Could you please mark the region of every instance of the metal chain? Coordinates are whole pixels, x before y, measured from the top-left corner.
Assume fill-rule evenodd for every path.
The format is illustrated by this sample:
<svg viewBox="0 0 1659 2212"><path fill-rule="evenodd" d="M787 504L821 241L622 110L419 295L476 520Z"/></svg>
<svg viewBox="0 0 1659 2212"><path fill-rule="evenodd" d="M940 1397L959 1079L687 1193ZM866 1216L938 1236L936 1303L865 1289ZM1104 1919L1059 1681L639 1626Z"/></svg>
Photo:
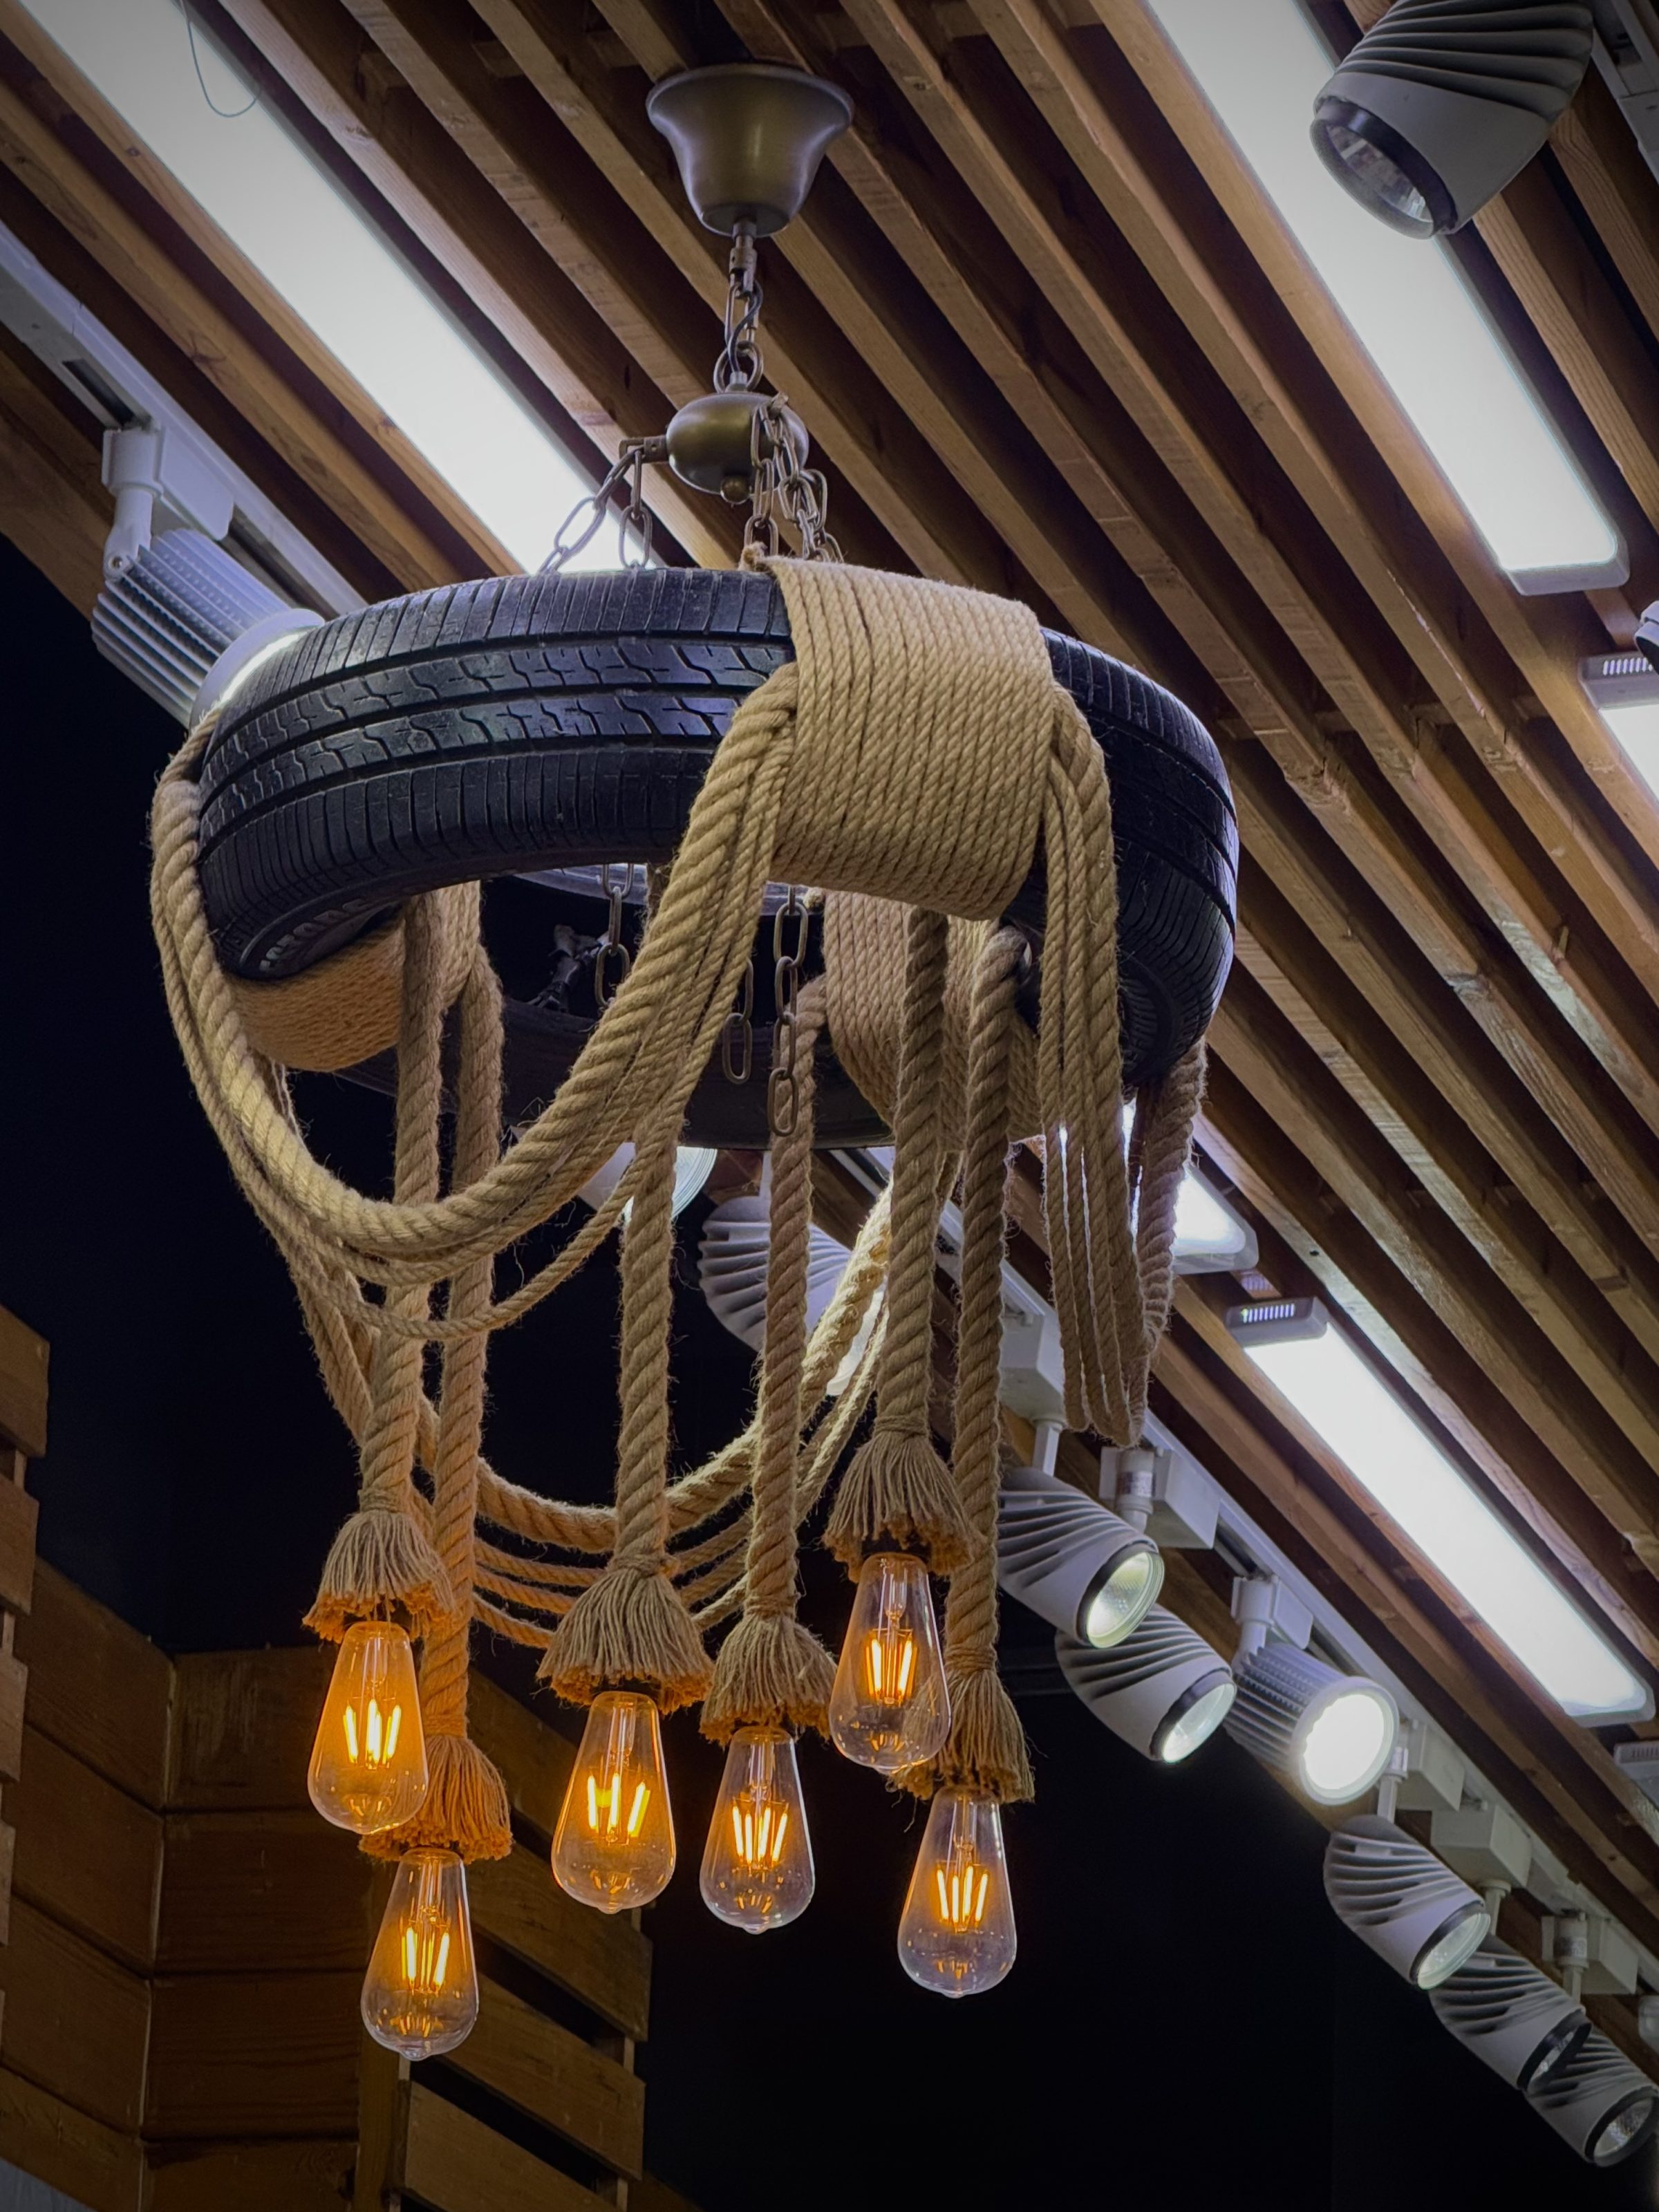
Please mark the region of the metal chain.
<svg viewBox="0 0 1659 2212"><path fill-rule="evenodd" d="M752 957L747 962L738 1004L727 1018L721 1034L722 1071L727 1082L734 1085L744 1085L750 1079L753 1065L753 1016L756 985L755 964Z"/></svg>
<svg viewBox="0 0 1659 2212"><path fill-rule="evenodd" d="M790 884L786 901L775 915L773 932L775 1006L771 1067L768 1086L768 1121L774 1138L793 1133L799 1109L799 1087L796 1071L799 977L806 956L810 919L798 886Z"/></svg>
<svg viewBox="0 0 1659 2212"><path fill-rule="evenodd" d="M728 267L728 295L725 315L723 350L713 374L716 392L752 391L763 374L763 361L758 335L758 325L764 294L759 282L753 224L742 223L734 231Z"/></svg>
<svg viewBox="0 0 1659 2212"><path fill-rule="evenodd" d="M624 440L606 476L590 495L578 503L561 525L552 549L538 572L544 574L559 573L573 557L585 549L603 526L614 492L627 480L629 501L621 518L621 559L623 568L647 566L652 555L653 520L643 501L644 467L667 459L667 439L658 437ZM641 553L637 559L629 556L629 542L630 529L641 544Z"/></svg>
<svg viewBox="0 0 1659 2212"><path fill-rule="evenodd" d="M593 957L593 989L596 1004L603 1009L627 978L631 967L631 956L622 935L624 902L635 890L636 863L615 864L605 862L601 868L601 884L610 903L605 934ZM617 968L614 981L610 979L612 963Z"/></svg>
<svg viewBox="0 0 1659 2212"><path fill-rule="evenodd" d="M844 556L827 526L829 488L823 472L804 467L792 432L786 398L775 393L756 411L751 433L752 507L744 538L744 557L747 566L780 551L779 516L798 538L802 559L840 562Z"/></svg>

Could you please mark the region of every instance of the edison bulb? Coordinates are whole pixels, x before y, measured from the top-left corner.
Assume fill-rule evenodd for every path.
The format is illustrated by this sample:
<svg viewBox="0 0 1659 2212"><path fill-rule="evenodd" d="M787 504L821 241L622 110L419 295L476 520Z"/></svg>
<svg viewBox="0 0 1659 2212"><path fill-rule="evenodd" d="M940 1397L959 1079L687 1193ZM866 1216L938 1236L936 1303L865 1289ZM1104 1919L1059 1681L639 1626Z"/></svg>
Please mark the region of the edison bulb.
<svg viewBox="0 0 1659 2212"><path fill-rule="evenodd" d="M908 1555L884 1553L867 1559L860 1572L851 1617L838 1663L829 1713L831 1739L845 1756L886 1774L927 1761L943 1747L950 1729L950 1706L928 1576L921 1562Z"/></svg>
<svg viewBox="0 0 1659 2212"><path fill-rule="evenodd" d="M897 1948L903 1970L921 1986L955 1998L988 1990L1003 1980L1015 1960L1017 1941L998 1803L988 1796L954 1785L939 1790L933 1798L900 1923Z"/></svg>
<svg viewBox="0 0 1659 2212"><path fill-rule="evenodd" d="M555 1836L551 1859L555 1877L567 1893L609 1914L646 1905L662 1893L676 1863L676 1844L656 1705L641 1692L601 1692L592 1705Z"/></svg>
<svg viewBox="0 0 1659 2212"><path fill-rule="evenodd" d="M362 1997L362 2016L369 2034L381 2045L416 2060L452 2051L464 2040L477 2019L478 1987L470 1922L465 1866L454 1851L420 1848L401 1859L369 1965Z"/></svg>
<svg viewBox="0 0 1659 2212"><path fill-rule="evenodd" d="M331 1823L361 1834L373 1833L410 1820L420 1809L428 1790L428 1765L412 1650L405 1631L387 1620L355 1622L342 1640L314 1744L308 1775L308 1793L316 1809Z"/></svg>
<svg viewBox="0 0 1659 2212"><path fill-rule="evenodd" d="M815 1886L815 1869L793 1739L781 1729L753 1726L738 1729L732 1737L702 1864L699 1887L705 1903L717 1917L749 1932L763 1932L796 1919L810 1903Z"/></svg>

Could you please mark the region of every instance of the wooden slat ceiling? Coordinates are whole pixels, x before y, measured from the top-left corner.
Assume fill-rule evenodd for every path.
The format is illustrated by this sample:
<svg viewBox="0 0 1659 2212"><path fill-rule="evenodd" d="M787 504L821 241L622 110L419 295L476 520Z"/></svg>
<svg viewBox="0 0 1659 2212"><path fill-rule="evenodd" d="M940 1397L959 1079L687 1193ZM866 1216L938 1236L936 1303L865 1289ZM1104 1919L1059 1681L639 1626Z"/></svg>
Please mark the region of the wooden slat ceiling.
<svg viewBox="0 0 1659 2212"><path fill-rule="evenodd" d="M799 221L763 250L768 368L805 419L832 485L831 520L848 556L1004 591L1153 674L1206 718L1224 744L1243 830L1240 957L1216 1027L1203 1148L1259 1224L1266 1276L1340 1307L1471 1476L1603 1610L1651 1672L1659 1654L1659 811L1583 696L1577 663L1630 640L1635 610L1659 594L1659 188L1594 74L1547 152L1454 247L1632 549L1627 590L1523 599L1503 578L1395 402L1139 0L193 0L193 11L428 278L580 461L594 467L704 387L719 340L724 250L691 219L643 102L652 81L682 66L749 56L801 64L843 83L858 108ZM0 0L0 214L362 591L375 596L507 566L500 550L12 0ZM1593 1735L1565 1720L1237 1353L1219 1319L1234 1285L1186 1281L1159 1369L1159 1411L1405 1678L1579 1880L1659 1952L1659 1819ZM85 604L103 525L88 424L23 356L0 349L9 531ZM686 556L724 563L736 550L731 515L660 483L653 495ZM1382 9L1315 0L1339 44ZM1215 1597L1184 1562L1177 1577L1200 1613Z"/></svg>

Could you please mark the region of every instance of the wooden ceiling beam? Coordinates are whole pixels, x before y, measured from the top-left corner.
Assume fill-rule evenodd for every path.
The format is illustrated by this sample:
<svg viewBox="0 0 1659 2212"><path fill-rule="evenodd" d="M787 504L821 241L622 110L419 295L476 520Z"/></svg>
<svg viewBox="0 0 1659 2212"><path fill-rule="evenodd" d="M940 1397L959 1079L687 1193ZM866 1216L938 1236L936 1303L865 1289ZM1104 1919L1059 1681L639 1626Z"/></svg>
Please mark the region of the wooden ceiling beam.
<svg viewBox="0 0 1659 2212"><path fill-rule="evenodd" d="M1476 969L1464 956L1440 971L1398 918L1290 792L1258 747L1231 746L1227 757L1243 839L1252 864L1240 873L1241 918L1299 984L1300 979L1273 921L1273 886L1364 1001L1369 1021L1382 1024L1435 1086L1440 1115L1449 1106L1650 1353L1659 1356L1659 1258L1632 1222L1645 1210L1659 1219L1659 1177L1644 1145L1634 1140L1618 1151L1607 1140L1623 1105L1599 1065L1580 1047L1577 1069L1559 1067L1566 1039L1538 994L1510 986L1532 1035L1528 1066L1560 1071L1554 1081L1570 1095L1564 1118L1583 1124L1595 1181L1540 1101L1539 1079L1519 1074L1481 1024L1476 1010L1489 994L1466 990Z"/></svg>
<svg viewBox="0 0 1659 2212"><path fill-rule="evenodd" d="M1659 185L1611 93L1593 68L1552 133L1549 149L1573 196L1593 226L1620 282L1656 342L1659 342Z"/></svg>
<svg viewBox="0 0 1659 2212"><path fill-rule="evenodd" d="M444 0L349 0L352 13L677 405L708 389L726 289L723 255L684 207L667 147L641 113L599 112L586 96L563 97L555 109L528 84L492 77ZM764 337L779 385L788 389L821 447L884 533L911 562L954 580L1006 580L1005 559L984 520L852 348L807 295L774 284Z"/></svg>
<svg viewBox="0 0 1659 2212"><path fill-rule="evenodd" d="M210 22L222 11L396 215L451 275L562 410L610 461L625 438L661 434L672 409L576 287L554 264L403 80L374 86L362 63L379 51L335 0L198 0ZM647 482L648 503L696 559L705 565L725 565L735 554L738 536L714 503L684 489L666 471L653 471Z"/></svg>
<svg viewBox="0 0 1659 2212"><path fill-rule="evenodd" d="M1162 112L1172 136L1327 369L1492 635L1649 860L1659 860L1659 805L1631 769L1577 684L1577 660L1598 648L1599 629L1581 600L1522 598L1502 574L1416 432L1142 0L1090 0L1096 17ZM1559 845L1577 887L1615 938L1632 931L1644 946L1638 956L1649 988L1656 982L1650 891L1625 859L1583 819L1501 697L1460 692L1458 672L1468 658L1455 629L1436 628L1433 610L1410 565L1401 570L1380 534L1388 520L1382 507L1355 517L1351 533L1334 526L1334 541L1364 569L1368 589L1404 623L1401 640L1417 655L1431 645L1439 668L1430 675L1487 768L1507 783L1547 848ZM1322 514L1345 475L1303 412L1280 413L1279 393L1262 392L1261 428ZM1175 266L1182 258L1182 228L1166 207L1159 214L1160 240ZM1207 302L1191 326L1207 348L1216 339ZM1411 579L1401 605L1400 577Z"/></svg>
<svg viewBox="0 0 1659 2212"><path fill-rule="evenodd" d="M383 531L398 530L419 567L419 581L441 581L507 565L504 550L433 467L218 227L17 0L0 0L0 33L27 70L36 74L29 104L62 135L69 118L89 133L108 157L103 187L145 234L147 276L168 270L174 283L180 274L178 240L186 240L246 307L270 342L258 380L265 392L283 394L291 416L303 407L315 419L321 410L300 397L307 387L354 426L357 440L385 455L385 474L410 489L394 521L384 494L372 501ZM370 512L369 498L360 492L359 503ZM256 349L243 340L244 356Z"/></svg>
<svg viewBox="0 0 1659 2212"><path fill-rule="evenodd" d="M112 518L111 499L102 488L99 437L90 417L79 434L55 396L40 389L32 357L23 354L9 331L0 328L0 530L82 613L89 616L103 582L103 550Z"/></svg>
<svg viewBox="0 0 1659 2212"><path fill-rule="evenodd" d="M1541 1688L1517 1671L1508 1650L1411 1547L1233 1343L1222 1323L1183 1283L1177 1287L1177 1313L1156 1366L1171 1426L1297 1565L1355 1623L1568 1869L1650 1948L1659 1941L1659 1816L1590 1731L1567 1717Z"/></svg>
<svg viewBox="0 0 1659 2212"><path fill-rule="evenodd" d="M137 212L143 201L135 187L118 199L67 143L66 117L52 88L36 76L34 100L17 89L16 71L27 67L13 49L9 68L0 55L0 161L184 353L197 362L281 457L329 505L373 556L410 589L453 580L463 573L331 425L321 422L297 392L274 338L266 350L189 276Z"/></svg>
<svg viewBox="0 0 1659 2212"><path fill-rule="evenodd" d="M1627 1544L1659 1573L1659 1433L1656 1433L1653 1364L1632 1342L1625 1368L1580 1347L1598 1381L1591 1388L1482 1262L1364 1114L1249 975L1236 969L1212 1033L1212 1049L1444 1322Z"/></svg>

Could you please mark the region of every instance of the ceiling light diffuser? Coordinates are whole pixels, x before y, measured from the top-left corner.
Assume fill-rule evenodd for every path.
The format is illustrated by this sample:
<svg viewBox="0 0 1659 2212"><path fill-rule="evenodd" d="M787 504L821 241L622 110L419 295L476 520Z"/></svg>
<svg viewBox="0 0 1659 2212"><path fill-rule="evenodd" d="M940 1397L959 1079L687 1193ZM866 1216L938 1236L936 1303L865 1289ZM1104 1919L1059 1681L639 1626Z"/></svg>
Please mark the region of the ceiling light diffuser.
<svg viewBox="0 0 1659 2212"><path fill-rule="evenodd" d="M1580 678L1606 727L1610 731L1633 771L1659 794L1659 608L1652 608L1643 618L1648 642L1638 629L1637 650L1592 657L1580 664Z"/></svg>
<svg viewBox="0 0 1659 2212"><path fill-rule="evenodd" d="M1443 245L1417 241L1384 227L1332 180L1309 137L1308 118L1330 74L1332 58L1297 0L1146 0L1149 6L1317 275L1395 396L1501 568L1522 592L1557 591L1623 581L1629 570L1622 540L1462 273Z"/></svg>
<svg viewBox="0 0 1659 2212"><path fill-rule="evenodd" d="M1645 1715L1652 1708L1650 1692L1609 1641L1548 1576L1518 1537L1337 1329L1316 1299L1260 1301L1230 1311L1228 1325L1255 1364L1407 1537L1562 1707L1575 1717L1603 1720Z"/></svg>

